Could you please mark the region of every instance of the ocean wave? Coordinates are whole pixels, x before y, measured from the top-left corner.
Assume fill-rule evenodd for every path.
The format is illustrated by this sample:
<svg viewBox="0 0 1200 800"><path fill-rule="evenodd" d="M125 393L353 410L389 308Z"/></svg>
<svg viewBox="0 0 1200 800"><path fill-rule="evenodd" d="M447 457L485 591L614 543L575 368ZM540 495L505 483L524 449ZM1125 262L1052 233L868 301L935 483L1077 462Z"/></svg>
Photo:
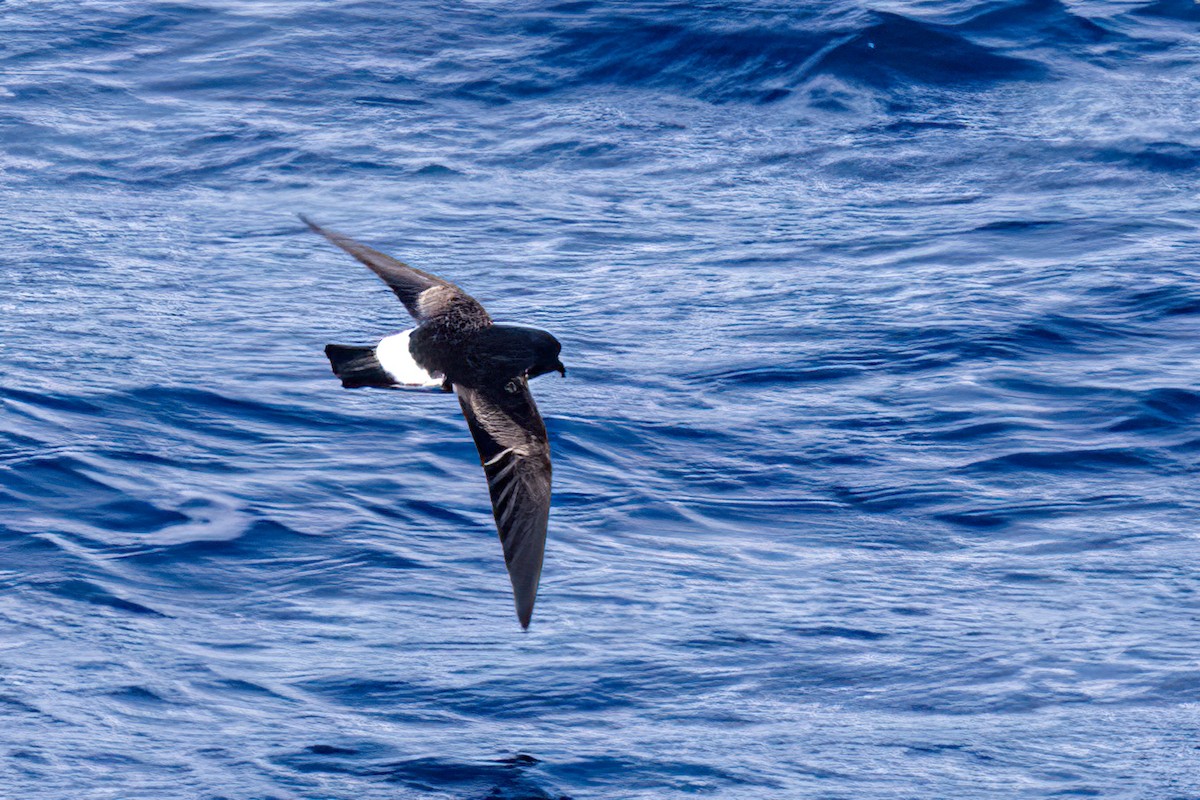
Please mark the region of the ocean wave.
<svg viewBox="0 0 1200 800"><path fill-rule="evenodd" d="M794 23L767 27L704 26L702 17L690 24L645 17L609 17L557 33L561 45L541 56L547 68L572 70L569 86L612 84L669 90L716 102L743 101L770 103L783 99L812 78L823 75L884 87L913 82L935 85L959 85L1021 79L1036 80L1046 72L1036 63L995 52L962 36L949 27L926 23L886 11L847 21L810 21L809 27L797 27Z"/></svg>

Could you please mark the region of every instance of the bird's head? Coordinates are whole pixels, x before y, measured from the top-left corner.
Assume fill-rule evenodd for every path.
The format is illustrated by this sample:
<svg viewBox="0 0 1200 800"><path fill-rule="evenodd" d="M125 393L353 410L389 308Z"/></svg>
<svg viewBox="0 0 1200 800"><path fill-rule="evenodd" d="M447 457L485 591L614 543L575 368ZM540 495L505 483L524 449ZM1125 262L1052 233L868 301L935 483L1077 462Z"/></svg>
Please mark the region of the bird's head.
<svg viewBox="0 0 1200 800"><path fill-rule="evenodd" d="M480 334L479 351L485 354L494 372L506 379L516 377L533 378L549 372L558 372L565 376L565 367L558 358L562 348L557 339L545 331L531 327L511 325L493 325Z"/></svg>
<svg viewBox="0 0 1200 800"><path fill-rule="evenodd" d="M561 350L561 345L555 337L543 331L535 331L537 335L534 339L532 349L535 363L526 370L526 378L533 378L551 372L558 372L565 378L565 367L559 357Z"/></svg>

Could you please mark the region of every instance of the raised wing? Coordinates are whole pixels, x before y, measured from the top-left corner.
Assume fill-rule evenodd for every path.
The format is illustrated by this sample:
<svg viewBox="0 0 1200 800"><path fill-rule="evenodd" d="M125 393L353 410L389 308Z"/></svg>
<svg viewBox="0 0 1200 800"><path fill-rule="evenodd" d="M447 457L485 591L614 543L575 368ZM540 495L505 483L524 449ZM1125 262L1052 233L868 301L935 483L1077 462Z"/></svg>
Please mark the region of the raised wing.
<svg viewBox="0 0 1200 800"><path fill-rule="evenodd" d="M456 385L455 389L481 458L487 480L495 518L513 591L518 618L523 628L529 627L542 567L551 497L551 462L546 430L524 378L517 378L507 385L512 388L476 389Z"/></svg>
<svg viewBox="0 0 1200 800"><path fill-rule="evenodd" d="M412 267L341 234L321 227L303 215L298 216L313 231L323 236L372 270L390 287L416 320L422 322L450 313L479 324L486 324L491 320L480 304L454 284Z"/></svg>

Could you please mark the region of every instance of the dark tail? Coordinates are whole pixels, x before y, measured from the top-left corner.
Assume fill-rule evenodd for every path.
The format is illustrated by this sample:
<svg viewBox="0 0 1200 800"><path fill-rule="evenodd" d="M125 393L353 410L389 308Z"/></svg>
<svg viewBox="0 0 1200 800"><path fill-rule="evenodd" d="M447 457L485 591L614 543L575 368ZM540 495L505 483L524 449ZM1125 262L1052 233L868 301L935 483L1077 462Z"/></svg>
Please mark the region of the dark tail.
<svg viewBox="0 0 1200 800"><path fill-rule="evenodd" d="M397 383L390 374L383 369L375 355L375 348L371 347L347 346L330 344L325 347L325 352L330 361L334 374L341 379L344 388L376 387L394 387Z"/></svg>

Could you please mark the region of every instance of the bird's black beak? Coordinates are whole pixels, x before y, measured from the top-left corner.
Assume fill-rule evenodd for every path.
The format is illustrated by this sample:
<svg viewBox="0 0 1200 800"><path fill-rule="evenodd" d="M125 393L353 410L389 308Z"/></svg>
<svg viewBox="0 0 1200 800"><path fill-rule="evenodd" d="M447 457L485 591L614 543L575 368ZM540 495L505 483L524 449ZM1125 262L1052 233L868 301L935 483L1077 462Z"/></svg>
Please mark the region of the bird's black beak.
<svg viewBox="0 0 1200 800"><path fill-rule="evenodd" d="M565 378L566 370L565 366L563 365L561 361L557 361L554 369L559 372L561 376Z"/></svg>

